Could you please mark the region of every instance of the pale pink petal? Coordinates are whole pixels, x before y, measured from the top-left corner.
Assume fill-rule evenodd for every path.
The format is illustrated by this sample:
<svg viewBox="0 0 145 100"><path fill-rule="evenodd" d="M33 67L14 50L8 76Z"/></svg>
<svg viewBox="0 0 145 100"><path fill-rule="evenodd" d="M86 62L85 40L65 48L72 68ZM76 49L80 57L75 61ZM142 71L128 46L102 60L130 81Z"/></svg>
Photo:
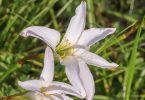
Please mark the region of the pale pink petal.
<svg viewBox="0 0 145 100"><path fill-rule="evenodd" d="M86 30L82 33L81 37L78 42L77 44L80 45L87 46L85 47L90 46L99 41L103 39L107 36L115 32L116 29L114 28L92 28L87 30Z"/></svg>
<svg viewBox="0 0 145 100"><path fill-rule="evenodd" d="M47 47L45 51L44 60L44 67L40 76L40 79L44 80L48 85L53 81L54 71L54 59L52 50L48 47Z"/></svg>
<svg viewBox="0 0 145 100"><path fill-rule="evenodd" d="M53 82L52 83L50 87L52 86L53 88L53 92L55 92L59 91L60 93L67 94L79 97L80 99L81 97L81 96L78 90L72 86L68 84L60 82L55 82L57 81ZM50 92L50 91L49 90L49 92ZM52 94L52 91L51 92Z"/></svg>
<svg viewBox="0 0 145 100"><path fill-rule="evenodd" d="M86 12L86 2L84 1L82 1L80 5L76 8L76 15L72 17L72 18L69 25L65 35L64 36L62 43L67 39L68 40L73 44L75 44L78 39L80 38L81 34L83 31L85 26Z"/></svg>
<svg viewBox="0 0 145 100"><path fill-rule="evenodd" d="M39 90L43 87L44 83L43 81L39 80L29 80L27 81L23 81L25 82L18 81L18 85L27 90L32 91L41 91Z"/></svg>
<svg viewBox="0 0 145 100"><path fill-rule="evenodd" d="M51 95L50 97L49 95L49 100L63 100L62 96L60 95Z"/></svg>
<svg viewBox="0 0 145 100"><path fill-rule="evenodd" d="M63 99L61 100L74 100L68 96L64 95L62 95L62 97Z"/></svg>
<svg viewBox="0 0 145 100"><path fill-rule="evenodd" d="M25 29L21 32L21 35L25 37L31 36L41 39L43 41L49 46L54 49L55 49L56 45L59 43L60 39L60 33L57 31L56 30L45 27L39 26L33 26L29 27Z"/></svg>
<svg viewBox="0 0 145 100"><path fill-rule="evenodd" d="M73 99L63 94L58 95L54 94L56 95L52 95L53 99L54 100L73 100ZM52 100L51 98L50 100Z"/></svg>
<svg viewBox="0 0 145 100"><path fill-rule="evenodd" d="M118 67L118 64L114 63L111 63L106 60L103 58L99 56L84 49L79 49L78 52L75 53L76 56L82 59L88 64L93 65L98 67L107 68L113 68Z"/></svg>
<svg viewBox="0 0 145 100"><path fill-rule="evenodd" d="M51 98L51 96L44 96L44 94L37 92L29 92L23 95L27 98L29 99L27 100L53 100L49 98Z"/></svg>
<svg viewBox="0 0 145 100"><path fill-rule="evenodd" d="M86 95L87 100L93 100L93 98L95 91L95 86L93 77L88 67L84 61L80 59L78 59L79 63L80 71L80 76L84 86L86 93L87 97Z"/></svg>
<svg viewBox="0 0 145 100"><path fill-rule="evenodd" d="M69 58L64 60L64 62L63 62L65 66L66 74L70 82L73 86L74 87L79 90L82 97L85 97L86 95L82 82L80 78L80 71L79 67L78 62L75 57L72 56L70 57Z"/></svg>

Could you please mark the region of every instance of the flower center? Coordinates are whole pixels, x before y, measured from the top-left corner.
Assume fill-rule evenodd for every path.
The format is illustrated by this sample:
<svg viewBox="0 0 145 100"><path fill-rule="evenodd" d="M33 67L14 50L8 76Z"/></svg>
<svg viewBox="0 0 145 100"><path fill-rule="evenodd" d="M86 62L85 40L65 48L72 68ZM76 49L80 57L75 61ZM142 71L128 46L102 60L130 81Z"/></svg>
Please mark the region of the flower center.
<svg viewBox="0 0 145 100"><path fill-rule="evenodd" d="M65 38L64 42L59 44L56 48L56 51L59 56L63 59L64 59L69 56L73 54L74 53L74 49L71 43Z"/></svg>
<svg viewBox="0 0 145 100"><path fill-rule="evenodd" d="M49 94L46 88L47 87L42 87L40 91L43 95L48 96L49 96Z"/></svg>

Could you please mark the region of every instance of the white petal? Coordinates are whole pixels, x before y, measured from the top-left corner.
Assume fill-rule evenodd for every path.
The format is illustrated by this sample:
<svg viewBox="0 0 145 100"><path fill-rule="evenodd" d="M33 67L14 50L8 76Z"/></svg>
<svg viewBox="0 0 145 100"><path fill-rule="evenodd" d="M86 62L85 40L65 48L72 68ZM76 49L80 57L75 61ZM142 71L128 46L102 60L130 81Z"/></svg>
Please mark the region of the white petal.
<svg viewBox="0 0 145 100"><path fill-rule="evenodd" d="M74 87L79 90L82 97L85 97L86 95L82 82L80 78L80 71L78 63L75 57L70 57L63 62L66 67L65 66L66 74L70 82L73 86Z"/></svg>
<svg viewBox="0 0 145 100"><path fill-rule="evenodd" d="M78 90L73 87L70 85L65 83L59 82L52 82L52 84L51 84L53 88L53 90L58 91L59 91L64 94L68 94L79 97L80 99L81 96ZM51 86L50 85L50 87L51 87ZM51 90L51 92L52 92L52 91Z"/></svg>
<svg viewBox="0 0 145 100"><path fill-rule="evenodd" d="M78 40L78 45L82 45L88 47L86 46L90 46L99 41L103 39L107 36L115 32L116 28L92 28L87 30L86 30L82 33L82 37L81 35L79 42Z"/></svg>
<svg viewBox="0 0 145 100"><path fill-rule="evenodd" d="M68 96L64 95L62 95L62 97L63 99L61 100L74 100Z"/></svg>
<svg viewBox="0 0 145 100"><path fill-rule="evenodd" d="M50 95L52 96L48 98L51 98L48 100L63 100L63 99L61 95Z"/></svg>
<svg viewBox="0 0 145 100"><path fill-rule="evenodd" d="M26 81L23 82L19 81L18 80L18 85L27 90L32 91L40 91L41 87L43 87L44 82L40 80L30 80Z"/></svg>
<svg viewBox="0 0 145 100"><path fill-rule="evenodd" d="M65 35L64 36L63 41L61 42L63 42L67 39L73 44L77 43L75 42L80 38L81 34L83 31L85 26L86 12L86 2L82 1L80 5L77 7L76 11L76 15L72 17L72 18L69 25Z"/></svg>
<svg viewBox="0 0 145 100"><path fill-rule="evenodd" d="M60 33L55 30L45 27L37 26L33 26L29 27L25 29L21 32L21 35L25 37L30 36L31 36L41 39L43 41L52 48L54 49L59 42L60 40Z"/></svg>
<svg viewBox="0 0 145 100"><path fill-rule="evenodd" d="M38 100L58 100L56 99L51 99L54 98L50 95L51 96L46 96L42 95L44 96Z"/></svg>
<svg viewBox="0 0 145 100"><path fill-rule="evenodd" d="M84 61L80 59L78 59L79 61L80 72L80 76L84 86L87 96L87 98L86 96L87 100L94 100L92 99L93 97L95 92L95 88L94 81L93 77L88 67Z"/></svg>
<svg viewBox="0 0 145 100"><path fill-rule="evenodd" d="M40 99L42 95L40 93L34 92L29 92L25 94L24 95L24 96L31 100L40 100Z"/></svg>
<svg viewBox="0 0 145 100"><path fill-rule="evenodd" d="M45 92L46 94L53 95L57 95L60 94L58 95L65 93L62 91L63 90L59 88L61 87L50 85L52 86L47 87L47 90Z"/></svg>
<svg viewBox="0 0 145 100"><path fill-rule="evenodd" d="M85 61L87 63L91 65L92 65L104 68L112 68L117 67L119 66L115 63L109 63L108 61L101 57L95 54L83 49L79 49L79 52L75 52L77 53L75 55L79 57Z"/></svg>
<svg viewBox="0 0 145 100"><path fill-rule="evenodd" d="M53 52L52 51L48 46L45 51L44 60L44 67L41 74L40 78L45 81L48 85L52 82L54 74L54 63Z"/></svg>
<svg viewBox="0 0 145 100"><path fill-rule="evenodd" d="M63 94L59 95L51 95L52 99L51 97L50 100L73 100L73 99Z"/></svg>
<svg viewBox="0 0 145 100"><path fill-rule="evenodd" d="M41 93L37 92L29 92L23 95L29 99L27 100L31 99L29 100L53 100L49 98L51 97L49 96L47 97L45 96Z"/></svg>
<svg viewBox="0 0 145 100"><path fill-rule="evenodd" d="M53 95L52 94L53 100L73 100L73 99L63 94L59 95ZM50 100L52 100L51 98Z"/></svg>

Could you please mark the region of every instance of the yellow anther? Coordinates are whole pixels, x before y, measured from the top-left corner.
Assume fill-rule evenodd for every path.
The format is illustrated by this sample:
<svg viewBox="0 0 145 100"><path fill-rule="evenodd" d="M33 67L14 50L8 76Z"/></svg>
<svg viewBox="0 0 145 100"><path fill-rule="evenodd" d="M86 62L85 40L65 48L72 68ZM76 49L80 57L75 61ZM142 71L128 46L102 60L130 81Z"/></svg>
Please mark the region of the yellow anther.
<svg viewBox="0 0 145 100"><path fill-rule="evenodd" d="M73 49L72 45L69 41L69 40L65 38L65 41L64 42L57 46L56 51L59 56L63 59L67 57L68 56L72 55L74 50Z"/></svg>

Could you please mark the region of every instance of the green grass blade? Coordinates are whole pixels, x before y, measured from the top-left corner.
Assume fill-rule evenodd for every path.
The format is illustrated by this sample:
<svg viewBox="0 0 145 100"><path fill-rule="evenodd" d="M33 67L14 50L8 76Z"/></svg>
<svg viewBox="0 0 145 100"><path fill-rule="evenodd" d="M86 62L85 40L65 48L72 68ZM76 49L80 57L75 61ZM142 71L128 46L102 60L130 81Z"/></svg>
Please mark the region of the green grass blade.
<svg viewBox="0 0 145 100"><path fill-rule="evenodd" d="M20 66L20 64L13 64L15 65L11 65L11 67L0 76L0 83L2 83L9 75L17 70Z"/></svg>
<svg viewBox="0 0 145 100"><path fill-rule="evenodd" d="M89 23L89 27L93 27L95 21L93 20L95 20L94 15L94 11L93 0L87 0L88 12L88 17Z"/></svg>
<svg viewBox="0 0 145 100"><path fill-rule="evenodd" d="M142 21L142 23L141 23L137 32L137 33L136 37L134 41L134 45L132 49L131 58L129 62L128 67L125 73L125 77L124 90L124 95L123 95L125 99L126 100L130 100L131 91L132 89L131 88L133 87L131 87L133 80L135 72L135 68L137 56L137 50L139 41L142 28L142 26L144 21Z"/></svg>

